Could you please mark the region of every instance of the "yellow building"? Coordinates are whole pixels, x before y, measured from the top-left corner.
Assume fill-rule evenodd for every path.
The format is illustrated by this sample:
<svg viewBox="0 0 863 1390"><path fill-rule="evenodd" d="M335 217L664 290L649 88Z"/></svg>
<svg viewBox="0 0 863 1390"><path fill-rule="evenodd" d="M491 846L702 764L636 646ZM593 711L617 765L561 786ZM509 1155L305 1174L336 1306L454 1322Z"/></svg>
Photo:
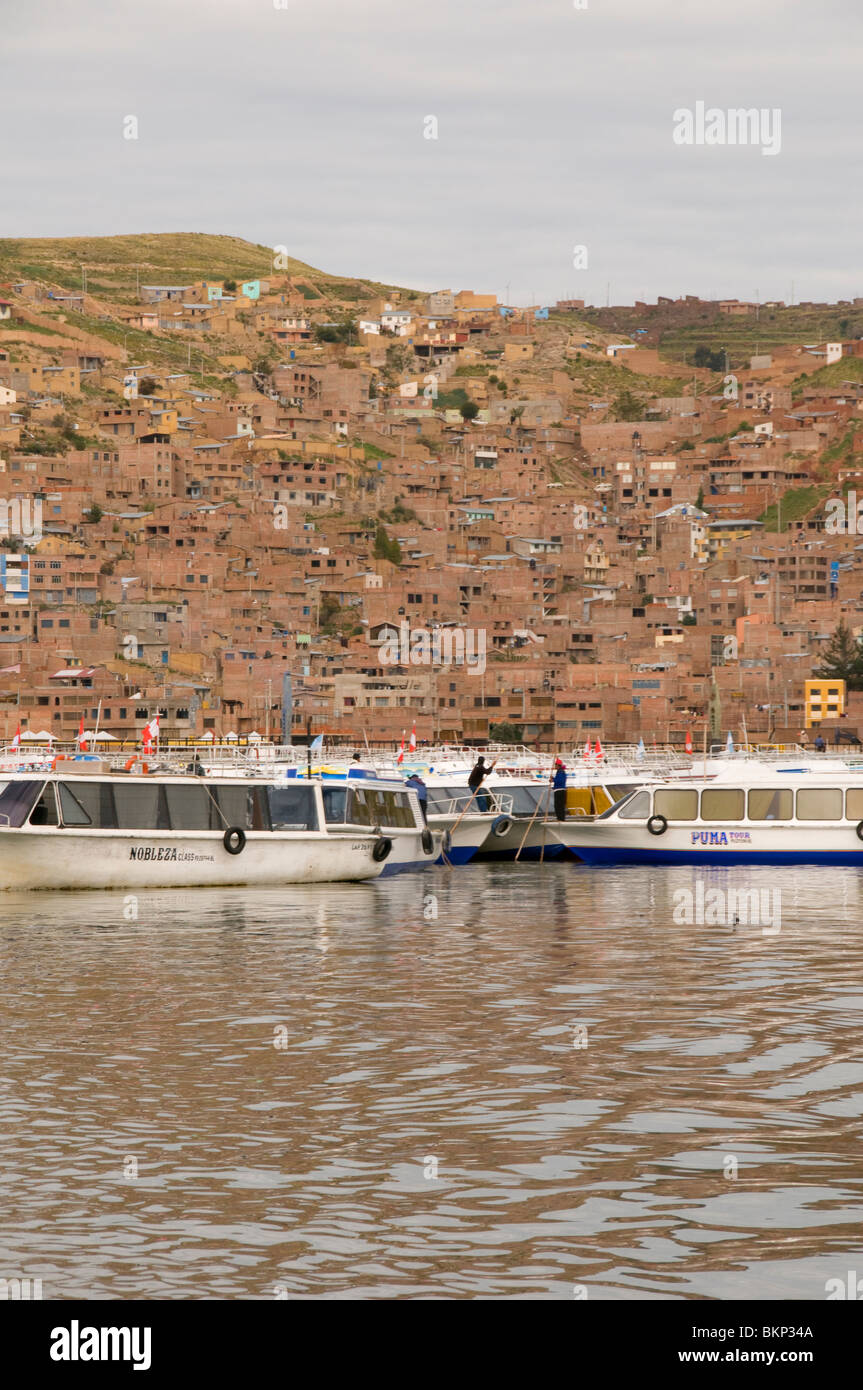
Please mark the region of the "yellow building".
<svg viewBox="0 0 863 1390"><path fill-rule="evenodd" d="M846 704L846 681L839 679L811 679L804 682L805 712L805 728L817 727L823 719L834 719L844 715Z"/></svg>

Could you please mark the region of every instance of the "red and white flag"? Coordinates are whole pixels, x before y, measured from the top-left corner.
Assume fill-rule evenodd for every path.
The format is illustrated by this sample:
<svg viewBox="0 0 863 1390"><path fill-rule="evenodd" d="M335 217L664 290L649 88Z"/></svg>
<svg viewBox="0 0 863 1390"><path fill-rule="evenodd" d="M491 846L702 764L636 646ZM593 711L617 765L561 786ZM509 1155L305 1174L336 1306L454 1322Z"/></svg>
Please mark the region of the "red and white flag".
<svg viewBox="0 0 863 1390"><path fill-rule="evenodd" d="M80 720L76 743L80 751L86 747L86 741L84 737L84 717L82 713Z"/></svg>
<svg viewBox="0 0 863 1390"><path fill-rule="evenodd" d="M409 746L410 752L415 752L417 746L416 729L416 725L414 721L410 738Z"/></svg>
<svg viewBox="0 0 863 1390"><path fill-rule="evenodd" d="M597 737L595 745L595 755L597 762L601 761L603 758L603 752L600 741Z"/></svg>
<svg viewBox="0 0 863 1390"><path fill-rule="evenodd" d="M690 730L687 730L685 744L685 752L690 755L693 753L693 744Z"/></svg>
<svg viewBox="0 0 863 1390"><path fill-rule="evenodd" d="M157 713L144 727L142 734L142 741L145 752L149 750L154 739L158 743L159 733L159 716Z"/></svg>
<svg viewBox="0 0 863 1390"><path fill-rule="evenodd" d="M19 749L21 737L21 727L19 722L17 726L15 734L11 742L10 747L15 750Z"/></svg>
<svg viewBox="0 0 863 1390"><path fill-rule="evenodd" d="M404 760L405 742L405 732L403 731L400 748L399 754L397 760L397 764L401 764Z"/></svg>
<svg viewBox="0 0 863 1390"><path fill-rule="evenodd" d="M585 762L589 761L591 757L592 751L590 740L586 740L583 757Z"/></svg>

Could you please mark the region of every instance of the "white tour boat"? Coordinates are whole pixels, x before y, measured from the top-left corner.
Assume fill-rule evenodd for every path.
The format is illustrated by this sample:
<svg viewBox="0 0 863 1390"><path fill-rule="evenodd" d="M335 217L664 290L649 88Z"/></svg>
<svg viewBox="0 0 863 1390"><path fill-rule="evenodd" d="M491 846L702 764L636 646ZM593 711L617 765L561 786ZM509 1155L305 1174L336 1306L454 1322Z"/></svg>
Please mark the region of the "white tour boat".
<svg viewBox="0 0 863 1390"><path fill-rule="evenodd" d="M232 777L211 780L197 776L96 772L96 765L68 760L60 772L17 774L0 783L0 887L7 889L103 889L308 883L377 878L382 872L395 843L384 814L364 825L331 825L321 784Z"/></svg>
<svg viewBox="0 0 863 1390"><path fill-rule="evenodd" d="M445 832L428 827L423 816L417 793L399 778L388 778L349 771L345 773L324 774L320 782L327 830L331 836L351 839L374 828L375 833L384 833L392 847L383 866L382 877L425 868L439 858L449 844ZM301 785L303 778L289 775L283 785Z"/></svg>
<svg viewBox="0 0 863 1390"><path fill-rule="evenodd" d="M863 866L863 775L841 766L818 766L816 760L805 760L792 767L778 768L752 763L726 767L703 784L666 780L635 790L595 819L580 822L568 841L575 854L588 864L724 864L735 863L789 865L802 863Z"/></svg>

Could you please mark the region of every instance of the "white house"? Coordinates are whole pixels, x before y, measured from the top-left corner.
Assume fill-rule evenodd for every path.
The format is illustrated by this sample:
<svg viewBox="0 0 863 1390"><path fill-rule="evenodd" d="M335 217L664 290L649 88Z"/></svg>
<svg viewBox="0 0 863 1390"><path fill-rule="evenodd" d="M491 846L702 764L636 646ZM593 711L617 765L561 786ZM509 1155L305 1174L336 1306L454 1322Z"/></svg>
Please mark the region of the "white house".
<svg viewBox="0 0 863 1390"><path fill-rule="evenodd" d="M406 335L413 316L409 310L388 308L382 312L380 319L381 328L400 336Z"/></svg>

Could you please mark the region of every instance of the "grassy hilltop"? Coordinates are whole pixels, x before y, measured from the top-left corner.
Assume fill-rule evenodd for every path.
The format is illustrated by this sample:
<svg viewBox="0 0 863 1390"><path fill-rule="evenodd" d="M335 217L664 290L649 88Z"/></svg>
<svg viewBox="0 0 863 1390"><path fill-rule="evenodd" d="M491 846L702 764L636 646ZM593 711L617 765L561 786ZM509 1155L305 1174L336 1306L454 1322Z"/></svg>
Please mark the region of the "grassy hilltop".
<svg viewBox="0 0 863 1390"><path fill-rule="evenodd" d="M46 281L71 291L82 288L82 266L87 270L87 292L106 299L135 300L136 268L141 283L188 284L205 278L242 280L284 274L273 269L273 249L234 237L201 233L148 233L108 237L38 238L0 239L0 279L29 278ZM365 279L335 276L290 257L287 273L307 287L306 297L360 302L399 288ZM420 297L420 291L401 290L402 301Z"/></svg>

